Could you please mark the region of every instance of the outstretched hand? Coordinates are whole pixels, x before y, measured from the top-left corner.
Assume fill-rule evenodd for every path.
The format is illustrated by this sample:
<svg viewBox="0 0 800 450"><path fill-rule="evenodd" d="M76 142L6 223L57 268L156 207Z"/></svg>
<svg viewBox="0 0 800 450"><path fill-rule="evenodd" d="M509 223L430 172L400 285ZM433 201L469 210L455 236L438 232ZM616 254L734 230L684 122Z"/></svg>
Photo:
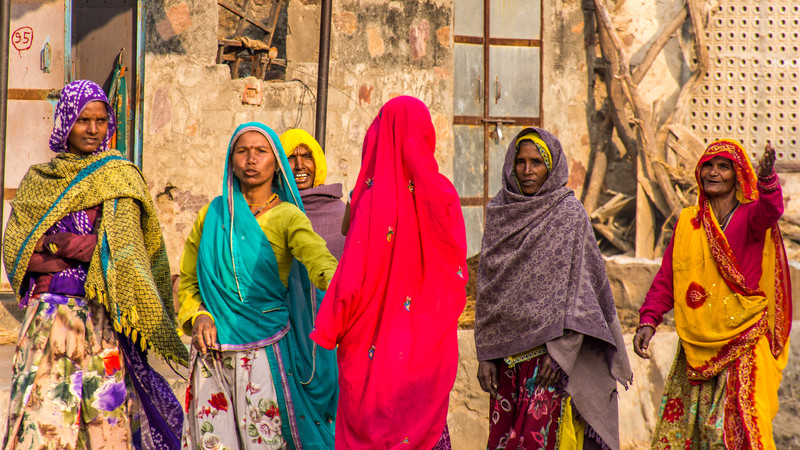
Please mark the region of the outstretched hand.
<svg viewBox="0 0 800 450"><path fill-rule="evenodd" d="M774 164L776 160L776 152L769 142L765 146L764 152L759 162L757 172L758 176L763 178L768 177L772 175L774 170Z"/></svg>
<svg viewBox="0 0 800 450"><path fill-rule="evenodd" d="M644 359L651 359L648 350L650 342L656 330L648 326L642 326L637 331L633 339L634 351L638 356Z"/></svg>

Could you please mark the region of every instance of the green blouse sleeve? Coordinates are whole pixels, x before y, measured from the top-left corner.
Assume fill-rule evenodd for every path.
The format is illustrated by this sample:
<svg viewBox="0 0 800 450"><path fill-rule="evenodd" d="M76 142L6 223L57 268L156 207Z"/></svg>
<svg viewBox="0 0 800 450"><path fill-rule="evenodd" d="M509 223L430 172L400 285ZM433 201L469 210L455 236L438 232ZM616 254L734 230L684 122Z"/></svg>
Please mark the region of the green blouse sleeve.
<svg viewBox="0 0 800 450"><path fill-rule="evenodd" d="M204 220L210 205L206 205L201 209L190 233L186 240L180 263L179 300L180 305L177 317L178 327L184 334L191 335L192 327L192 319L200 310L205 310L200 293L196 267L200 240L201 240Z"/></svg>
<svg viewBox="0 0 800 450"><path fill-rule="evenodd" d="M323 238L314 232L310 221L307 216L297 208L290 218L287 227L287 239L290 251L295 258L306 266L312 283L319 289L326 290L335 272L338 263L334 256L330 253Z"/></svg>

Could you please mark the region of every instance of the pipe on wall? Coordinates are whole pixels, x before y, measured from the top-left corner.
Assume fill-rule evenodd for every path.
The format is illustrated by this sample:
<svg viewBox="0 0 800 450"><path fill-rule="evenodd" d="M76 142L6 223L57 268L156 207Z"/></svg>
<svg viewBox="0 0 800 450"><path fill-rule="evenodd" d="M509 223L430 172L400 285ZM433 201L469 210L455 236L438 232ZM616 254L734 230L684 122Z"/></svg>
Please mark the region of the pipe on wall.
<svg viewBox="0 0 800 450"><path fill-rule="evenodd" d="M323 150L325 150L326 124L327 108L329 66L330 42L331 12L332 0L322 0L321 5L320 35L316 105L315 138L319 143Z"/></svg>
<svg viewBox="0 0 800 450"><path fill-rule="evenodd" d="M3 230L5 192L5 173L7 117L8 87L9 52L10 18L11 0L0 0L2 2L0 13L0 54L0 236L2 236Z"/></svg>

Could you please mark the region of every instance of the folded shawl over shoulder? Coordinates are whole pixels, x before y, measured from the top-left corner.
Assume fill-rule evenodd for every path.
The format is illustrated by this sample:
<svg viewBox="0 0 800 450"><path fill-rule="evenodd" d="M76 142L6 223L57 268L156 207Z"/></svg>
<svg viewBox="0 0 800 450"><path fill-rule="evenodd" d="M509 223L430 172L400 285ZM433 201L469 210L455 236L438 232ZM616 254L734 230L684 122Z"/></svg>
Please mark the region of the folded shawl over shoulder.
<svg viewBox="0 0 800 450"><path fill-rule="evenodd" d="M57 154L51 162L32 166L24 178L12 204L12 210L4 240L4 260L15 295L23 294L26 270L37 241L49 228L69 212L80 211L102 204L103 210L97 245L91 261L85 285L87 297L96 300L107 309L117 331L124 333L143 348L149 347L162 356L187 365L188 353L176 331L168 258L155 210L144 180L138 168L115 152L103 151L89 156L80 156L65 152Z"/></svg>
<svg viewBox="0 0 800 450"><path fill-rule="evenodd" d="M590 364L600 371L594 375L599 379L606 378L602 395L610 396L616 388L615 380L627 386L632 377L614 302L601 256L588 218L581 204L566 185L568 178L567 162L559 141L547 131L537 128L528 128L518 133L517 138L533 131L540 135L550 151L553 165L548 178L534 196L523 196L515 178L516 138L511 140L504 163L502 188L487 206L486 223L482 244L477 286L475 339L478 359L482 361L506 357L549 343L560 344L548 349L570 378L567 390L573 398L579 411L609 446L615 447L616 417L610 427L597 423L583 397L593 387L582 383L583 365Z"/></svg>
<svg viewBox="0 0 800 450"><path fill-rule="evenodd" d="M457 194L451 182L439 173L434 155L435 133L427 107L413 97L398 97L387 103L369 128L364 142L362 164L351 204L352 217L342 260L320 309L312 339L329 348L338 345L341 394L336 434L337 448L434 448L445 426L449 394L456 375L458 354L457 321L465 303L466 261L465 227Z"/></svg>

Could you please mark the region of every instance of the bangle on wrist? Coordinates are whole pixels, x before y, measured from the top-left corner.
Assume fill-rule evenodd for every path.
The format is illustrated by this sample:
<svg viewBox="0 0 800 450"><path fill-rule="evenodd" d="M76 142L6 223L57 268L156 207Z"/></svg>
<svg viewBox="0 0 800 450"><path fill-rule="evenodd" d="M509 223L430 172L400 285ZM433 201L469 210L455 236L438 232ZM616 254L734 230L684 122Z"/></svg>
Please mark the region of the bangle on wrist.
<svg viewBox="0 0 800 450"><path fill-rule="evenodd" d="M637 334L639 330L646 327L652 329L655 334L656 330L656 326L654 324L648 323L640 323L636 328L636 332Z"/></svg>
<svg viewBox="0 0 800 450"><path fill-rule="evenodd" d="M199 311L193 315L191 319L191 323L192 327L193 327L197 318L203 315L208 316L213 321L215 320L214 319L212 315L207 311Z"/></svg>

